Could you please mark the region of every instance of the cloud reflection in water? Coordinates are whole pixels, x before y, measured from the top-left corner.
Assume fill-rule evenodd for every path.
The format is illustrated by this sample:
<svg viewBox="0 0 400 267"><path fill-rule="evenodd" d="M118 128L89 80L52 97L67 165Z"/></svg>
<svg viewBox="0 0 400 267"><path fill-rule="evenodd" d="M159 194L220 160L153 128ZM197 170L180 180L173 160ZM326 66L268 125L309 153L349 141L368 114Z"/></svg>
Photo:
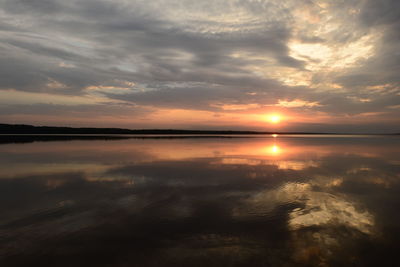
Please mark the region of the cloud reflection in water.
<svg viewBox="0 0 400 267"><path fill-rule="evenodd" d="M288 138L280 137L272 138L140 140L47 142L1 145L0 174L0 241L3 248L0 261L5 266L27 266L37 264L44 266L71 266L84 262L89 266L94 264L98 266L136 264L142 266L232 265L291 266L342 266L347 265L366 266L393 259L395 243L391 238L400 237L398 226L400 222L394 203L398 203L400 165L393 160L398 156L399 143L397 139L373 138Z"/></svg>

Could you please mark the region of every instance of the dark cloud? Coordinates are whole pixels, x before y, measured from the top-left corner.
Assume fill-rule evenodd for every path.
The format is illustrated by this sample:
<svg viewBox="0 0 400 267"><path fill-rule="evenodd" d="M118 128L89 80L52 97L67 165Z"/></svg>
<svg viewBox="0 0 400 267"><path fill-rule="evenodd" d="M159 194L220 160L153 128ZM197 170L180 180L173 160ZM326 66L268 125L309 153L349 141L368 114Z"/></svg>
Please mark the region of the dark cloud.
<svg viewBox="0 0 400 267"><path fill-rule="evenodd" d="M379 85L392 84L398 86L400 82L398 74L400 66L400 55L397 48L400 37L398 30L400 26L400 12L398 1L386 0L381 2L371 1L365 1L360 8L359 20L360 26L365 28L371 31L375 31L382 36L375 48L375 55L365 61L363 65L357 68L351 70L340 77L338 81L345 85L350 87L357 86Z"/></svg>
<svg viewBox="0 0 400 267"><path fill-rule="evenodd" d="M322 103L310 109L331 114L373 112L381 111L391 107L398 93L398 89L390 91L391 97L381 97L365 92L365 87L387 85L391 88L398 86L399 55L397 51L399 14L396 1L384 1L378 4L374 1L342 1L325 5L307 1L289 1L285 3L270 1L230 1L224 4L212 1L197 2L193 1L155 1L151 3L118 1L97 1L19 0L1 0L1 10L0 43L2 50L0 54L0 89L50 93L58 95L80 95L93 96L89 88L106 86L123 87L122 82L136 84L124 94L102 91L102 96L113 99L156 107L196 109L218 111L214 103L274 105L280 100L300 100ZM365 59L360 59L350 67L331 71L309 67L323 63L312 53L301 56L294 56L292 42L313 45L319 44L338 50L343 47L359 41L368 34L381 35L373 45L373 55ZM313 77L307 86L301 79L297 84L286 83L285 80L297 79L299 73ZM345 99L349 97L362 98L366 95L377 100L370 103L354 103ZM341 26L330 31L316 29L324 23ZM344 89L336 92L324 84L339 83ZM331 14L331 19L322 22L326 17L326 13Z"/></svg>
<svg viewBox="0 0 400 267"><path fill-rule="evenodd" d="M400 10L399 12L400 4L397 0L386 0L378 2L372 0L364 1L364 5L362 7L360 16L361 22L370 27L383 24L390 25L394 27L400 22Z"/></svg>

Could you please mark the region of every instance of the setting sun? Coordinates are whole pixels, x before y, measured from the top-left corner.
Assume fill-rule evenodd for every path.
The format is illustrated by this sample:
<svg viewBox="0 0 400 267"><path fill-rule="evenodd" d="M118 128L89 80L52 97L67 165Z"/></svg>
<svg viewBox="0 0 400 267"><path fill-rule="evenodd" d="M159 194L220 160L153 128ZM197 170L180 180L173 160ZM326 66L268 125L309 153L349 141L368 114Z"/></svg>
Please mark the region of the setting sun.
<svg viewBox="0 0 400 267"><path fill-rule="evenodd" d="M276 114L271 114L273 115L269 115L268 118L269 122L274 123L272 124L276 124L280 122L281 120L281 116Z"/></svg>

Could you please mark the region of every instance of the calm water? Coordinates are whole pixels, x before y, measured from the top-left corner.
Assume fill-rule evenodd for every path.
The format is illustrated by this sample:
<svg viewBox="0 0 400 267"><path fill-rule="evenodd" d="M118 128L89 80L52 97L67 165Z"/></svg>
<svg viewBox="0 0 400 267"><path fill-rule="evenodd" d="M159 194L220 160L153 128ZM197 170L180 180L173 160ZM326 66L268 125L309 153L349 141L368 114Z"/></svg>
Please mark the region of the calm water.
<svg viewBox="0 0 400 267"><path fill-rule="evenodd" d="M0 146L0 266L399 266L400 216L400 137L271 137L253 138L122 139L118 140L79 140L19 143L2 142Z"/></svg>

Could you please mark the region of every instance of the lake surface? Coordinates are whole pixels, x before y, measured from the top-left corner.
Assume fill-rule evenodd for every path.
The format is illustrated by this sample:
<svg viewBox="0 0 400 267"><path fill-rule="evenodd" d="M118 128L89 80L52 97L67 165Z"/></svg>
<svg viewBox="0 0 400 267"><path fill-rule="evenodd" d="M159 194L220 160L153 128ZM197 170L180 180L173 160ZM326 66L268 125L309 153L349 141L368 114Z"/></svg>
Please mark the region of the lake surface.
<svg viewBox="0 0 400 267"><path fill-rule="evenodd" d="M0 146L0 266L293 266L400 266L399 254L400 226L400 138L393 136L259 136L246 138L151 138L104 140L67 140L31 142L29 138L22 143L4 140Z"/></svg>

